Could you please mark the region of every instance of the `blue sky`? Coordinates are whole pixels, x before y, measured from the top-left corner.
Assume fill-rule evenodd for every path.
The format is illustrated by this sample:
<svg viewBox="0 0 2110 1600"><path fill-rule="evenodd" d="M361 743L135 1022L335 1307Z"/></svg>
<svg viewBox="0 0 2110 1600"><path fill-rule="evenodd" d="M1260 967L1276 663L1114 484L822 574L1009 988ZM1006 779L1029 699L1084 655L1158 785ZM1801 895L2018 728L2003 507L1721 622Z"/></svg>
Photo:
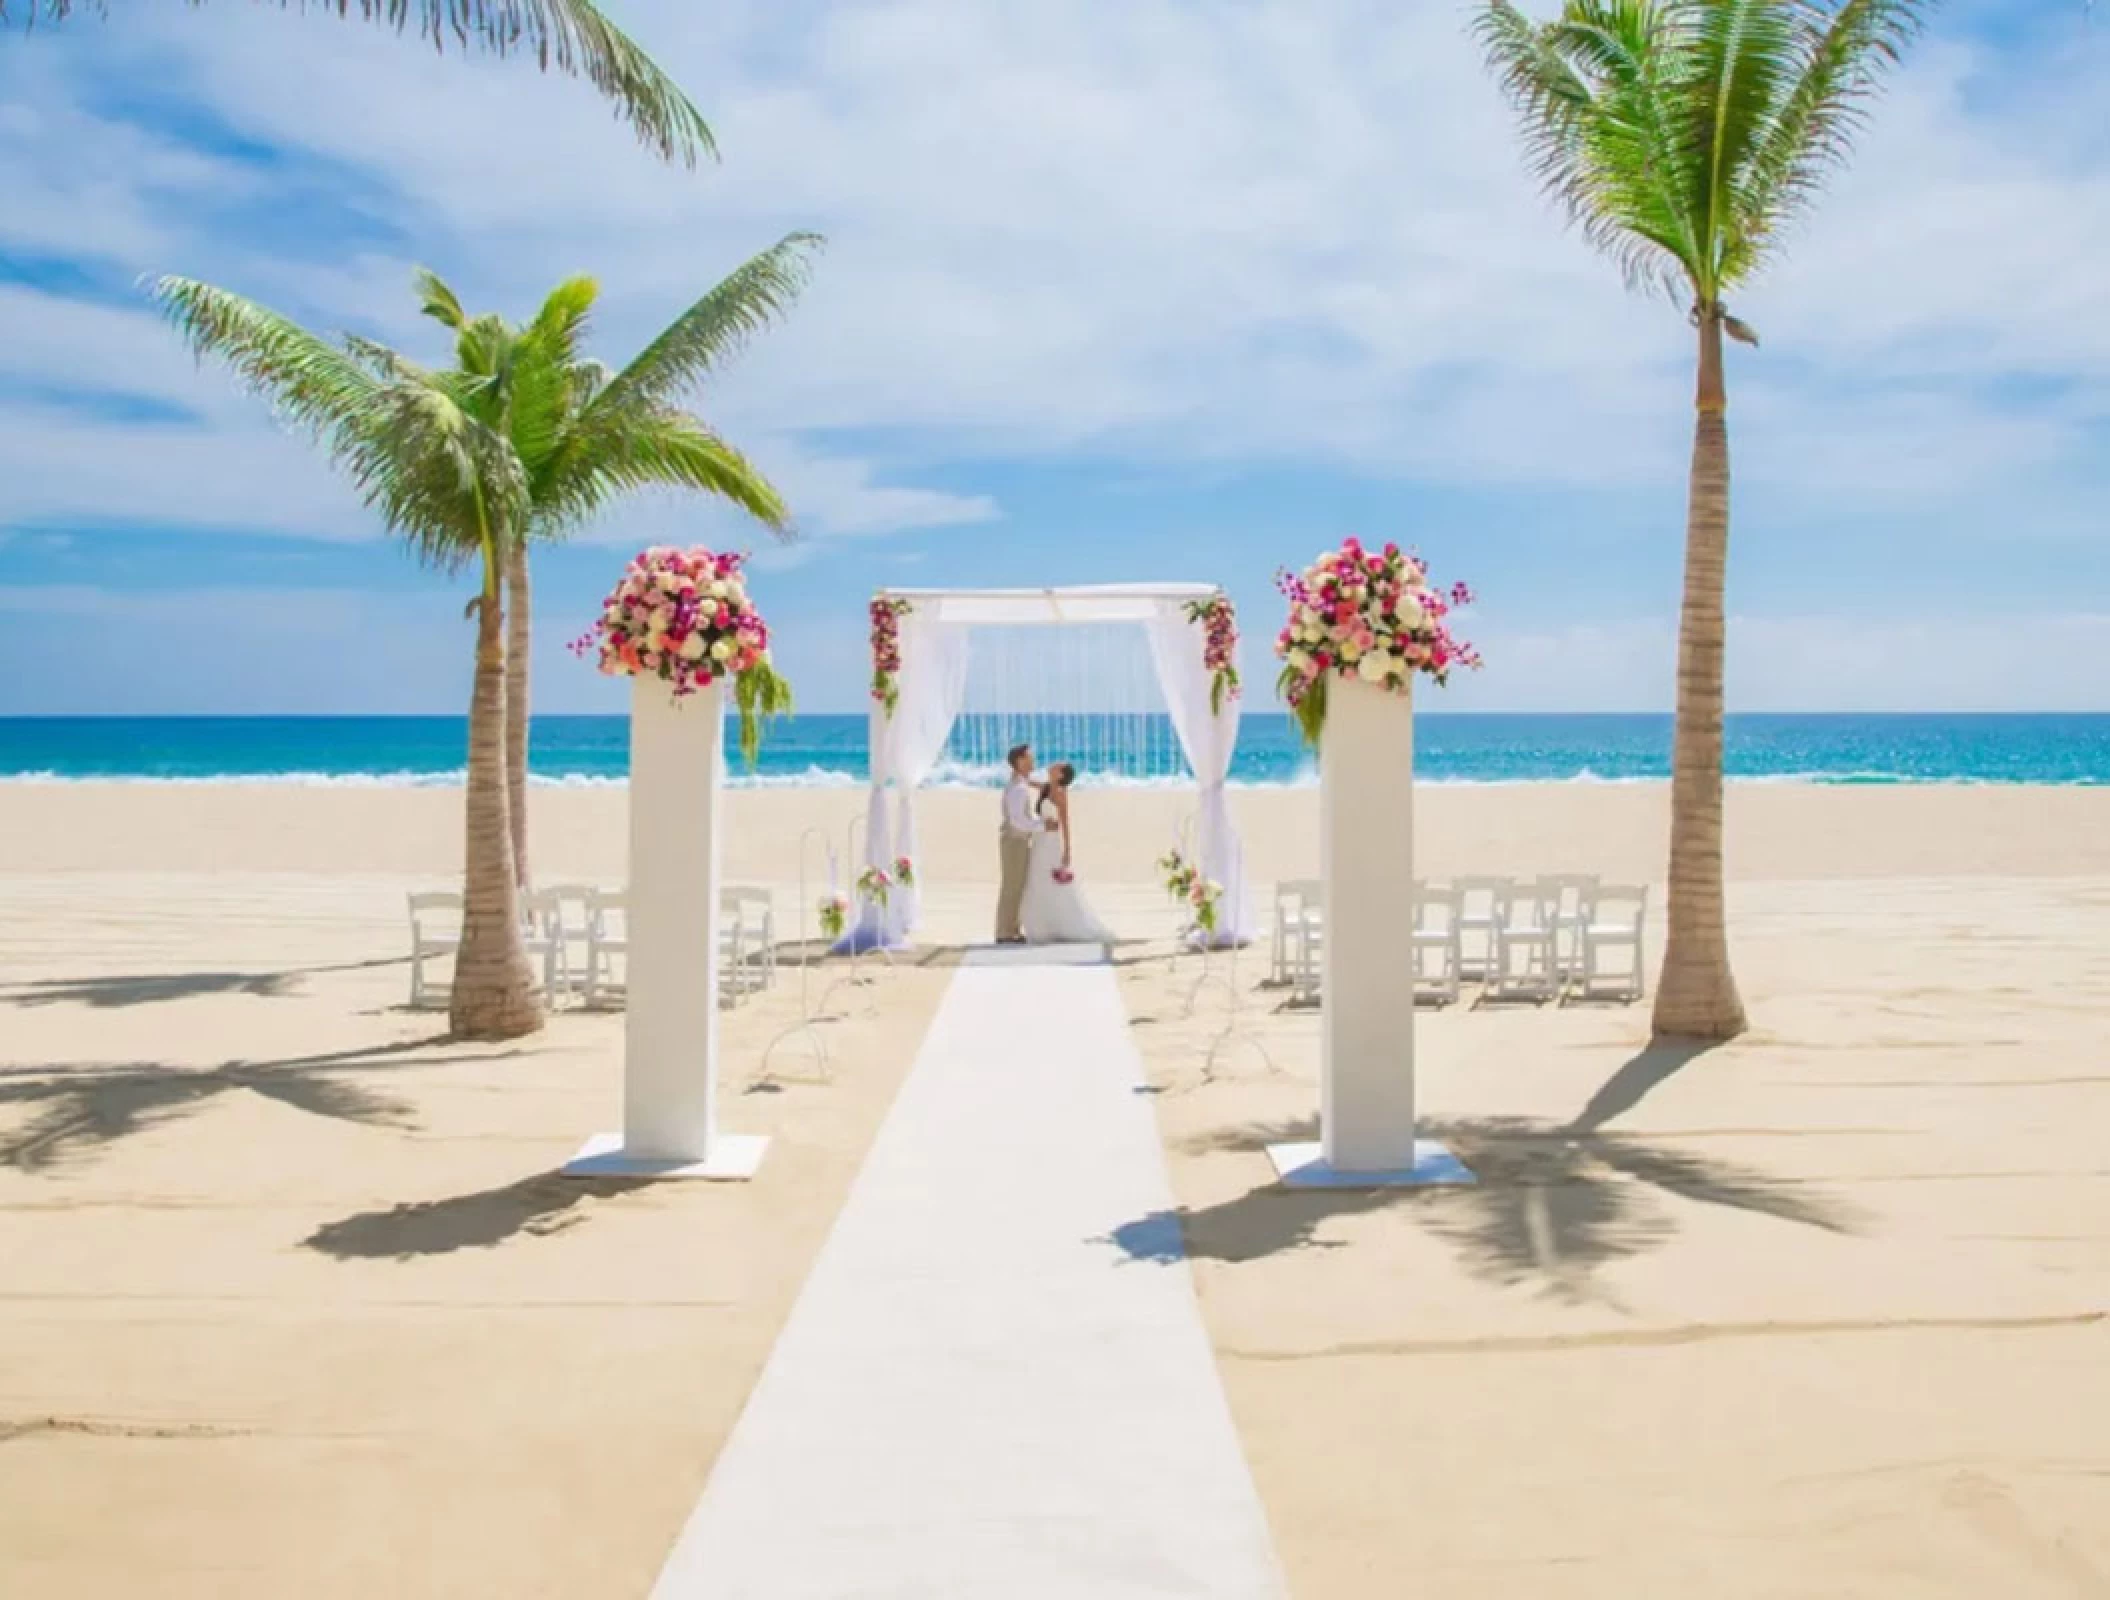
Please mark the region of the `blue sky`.
<svg viewBox="0 0 2110 1600"><path fill-rule="evenodd" d="M1690 416L1689 334L1677 309L1631 295L1536 197L1454 3L902 0L611 3L707 110L726 159L694 174L654 163L583 86L515 64L465 63L374 30L230 2L196 11L171 3L0 41L0 712L458 711L466 689L465 585L416 570L322 463L216 369L197 370L139 299L142 273L205 276L306 320L440 355L407 290L414 264L440 270L472 305L524 316L560 277L588 270L603 284L597 349L618 362L739 260L794 228L830 237L804 302L695 403L775 475L803 525L798 547L764 556L757 586L808 708L860 706L864 599L875 586L1201 580L1226 584L1245 612L1248 676L1266 677L1272 573L1349 532L1410 543L1483 594L1469 626L1490 666L1445 697L1459 709L1659 709L1669 704ZM1734 709L2110 709L2110 26L2075 0L1965 0L1942 11L1879 110L1856 165L1739 310L1766 342L1732 363ZM651 497L540 560L537 705L550 710L619 709L622 696L562 651L627 553L649 541L767 542L712 506Z"/></svg>

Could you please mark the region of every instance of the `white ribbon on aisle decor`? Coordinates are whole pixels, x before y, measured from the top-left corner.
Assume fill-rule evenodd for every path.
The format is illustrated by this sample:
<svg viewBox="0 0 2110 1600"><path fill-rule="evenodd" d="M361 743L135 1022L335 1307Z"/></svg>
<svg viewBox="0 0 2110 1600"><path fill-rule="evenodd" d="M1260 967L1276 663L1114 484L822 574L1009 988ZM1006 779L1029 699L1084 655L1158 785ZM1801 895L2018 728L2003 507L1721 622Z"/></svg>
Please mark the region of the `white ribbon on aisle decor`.
<svg viewBox="0 0 2110 1600"><path fill-rule="evenodd" d="M1205 660L1206 630L1186 616L1184 600L1160 599L1147 626L1153 661L1171 720L1199 789L1199 865L1204 877L1223 885L1224 895L1214 942L1220 945L1249 941L1249 911L1245 902L1242 843L1229 812L1226 784L1239 730L1240 698L1227 693L1218 712L1211 709L1212 674Z"/></svg>

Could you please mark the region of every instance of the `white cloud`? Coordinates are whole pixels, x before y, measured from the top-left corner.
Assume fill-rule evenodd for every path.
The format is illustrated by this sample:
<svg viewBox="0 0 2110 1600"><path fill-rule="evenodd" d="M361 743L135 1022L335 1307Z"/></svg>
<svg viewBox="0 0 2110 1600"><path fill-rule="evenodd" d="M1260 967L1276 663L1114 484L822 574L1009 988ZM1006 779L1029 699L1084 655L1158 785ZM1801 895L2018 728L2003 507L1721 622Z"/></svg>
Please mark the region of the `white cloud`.
<svg viewBox="0 0 2110 1600"><path fill-rule="evenodd" d="M1148 0L1112 11L1069 0L991 7L961 0L701 11L662 0L625 17L707 104L728 154L724 168L694 176L643 159L589 93L511 65L439 60L375 31L224 9L133 18L91 41L207 101L241 133L360 171L398 198L390 214L478 294L522 300L575 264L605 265L612 333L640 338L715 273L790 226L819 226L833 241L808 302L728 380L711 407L730 430L893 429L904 457L1071 454L1332 461L1441 481L1599 484L1656 480L1680 458L1687 350L1674 313L1623 295L1611 270L1557 228L1523 176L1507 119L1452 9L1280 1L1229 11ZM1876 118L1866 153L1778 272L1749 297L1769 352L1739 362L1739 380L1796 398L1748 410L1749 457L1794 463L1819 442L1868 446L1841 488L1875 498L1921 491L1923 474L1891 448L1897 404L1868 404L1869 373L1945 385L1939 403L1903 418L1932 458L1983 477L2085 453L2100 404L2019 410L1985 386L2018 366L2100 389L2110 365L2110 288L2090 266L2110 253L2110 172L2099 148L2065 160L1983 100L1991 56L1952 39L1926 48ZM343 315L408 321L378 267L345 283L302 265L302 288ZM2028 448L1957 453L1991 429L2022 436ZM2094 104L2100 85L2068 75L2050 97ZM60 60L79 74L91 58L71 39ZM293 276L253 261L248 282Z"/></svg>

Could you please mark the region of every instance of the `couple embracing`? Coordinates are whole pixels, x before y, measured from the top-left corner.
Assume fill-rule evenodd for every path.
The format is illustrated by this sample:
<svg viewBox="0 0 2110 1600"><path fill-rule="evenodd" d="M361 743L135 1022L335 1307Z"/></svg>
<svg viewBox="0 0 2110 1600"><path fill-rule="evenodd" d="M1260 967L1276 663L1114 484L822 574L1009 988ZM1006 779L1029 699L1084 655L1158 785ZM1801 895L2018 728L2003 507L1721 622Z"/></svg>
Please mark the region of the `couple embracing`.
<svg viewBox="0 0 2110 1600"><path fill-rule="evenodd" d="M1019 744L1008 753L1009 778L1004 792L1000 840L1000 887L996 921L996 938L1001 944L1110 943L1113 936L1092 911L1077 884L1071 865L1071 788L1077 772L1070 762L1056 762L1037 783L1033 778L1034 754L1029 744Z"/></svg>

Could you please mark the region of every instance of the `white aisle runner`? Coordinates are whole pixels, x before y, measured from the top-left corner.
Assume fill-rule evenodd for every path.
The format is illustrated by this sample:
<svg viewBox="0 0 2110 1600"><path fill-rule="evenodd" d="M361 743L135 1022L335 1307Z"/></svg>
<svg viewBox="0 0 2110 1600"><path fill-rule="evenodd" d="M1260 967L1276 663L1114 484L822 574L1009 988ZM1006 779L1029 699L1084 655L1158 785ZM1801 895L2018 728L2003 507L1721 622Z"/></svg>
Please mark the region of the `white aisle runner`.
<svg viewBox="0 0 2110 1600"><path fill-rule="evenodd" d="M961 968L654 1594L654 1600L954 1600L1130 1600L1166 1596L1277 1600L1284 1594L1263 1516L1223 1396L1184 1260L1136 1261L1109 1240L1115 1229L1167 1213L1173 1205L1154 1120L1112 971L1104 965L1021 964L1014 960ZM1174 1255L1177 1229L1164 1222L1139 1254Z"/></svg>

